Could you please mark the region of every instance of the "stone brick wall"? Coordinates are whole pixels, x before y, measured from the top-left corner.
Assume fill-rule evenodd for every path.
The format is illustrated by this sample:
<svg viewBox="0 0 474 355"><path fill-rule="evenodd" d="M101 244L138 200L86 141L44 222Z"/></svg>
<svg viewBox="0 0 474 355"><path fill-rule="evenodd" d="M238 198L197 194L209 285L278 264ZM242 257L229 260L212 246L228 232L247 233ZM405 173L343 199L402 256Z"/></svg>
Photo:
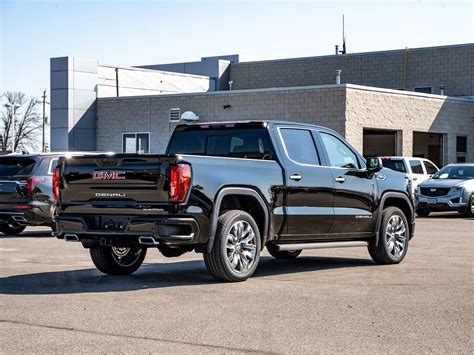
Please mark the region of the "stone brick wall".
<svg viewBox="0 0 474 355"><path fill-rule="evenodd" d="M164 153L169 137L177 123L169 123L169 109L174 108L180 108L181 112L192 111L200 117L200 122L217 121L271 119L286 120L319 124L334 129L343 135L345 134L345 87L333 85L314 88L256 90L243 92L218 92L202 94L189 94L131 98L108 98L98 99L97 110L97 150L122 152L122 132L150 132L150 141L151 153ZM225 109L224 105L231 105Z"/></svg>
<svg viewBox="0 0 474 355"><path fill-rule="evenodd" d="M288 59L253 62L233 63L230 68L230 78L233 82L233 89L247 89L319 85L331 84L335 83L335 71L341 68L342 72L341 82L369 86L397 89L404 89L412 91L417 87L432 86L432 94L440 94L440 85L445 85L445 94L451 96L474 96L474 44L462 45L413 49L376 52Z"/></svg>
<svg viewBox="0 0 474 355"><path fill-rule="evenodd" d="M169 123L169 109L180 108L181 112L192 111L200 117L200 122L215 121L273 119L319 124L336 130L344 136L361 152L363 147L363 128L370 128L397 130L402 131L401 153L412 157L413 139L413 131L440 133L445 135L444 162L453 162L456 158L456 135L468 135L468 158L471 162L474 158L474 103L467 100L430 95L375 88L347 84L310 87L223 92L155 96L151 97L108 98L98 99L97 108L97 150L122 152L122 132L150 132L151 153L163 153L176 123Z"/></svg>
<svg viewBox="0 0 474 355"><path fill-rule="evenodd" d="M396 91L349 85L346 94L347 99L346 110L346 137L357 149L362 150L363 142L363 128L369 128L386 129L402 131L402 155L407 156L413 156L413 132L428 132L445 134L444 139L444 163L456 162L456 135L468 135L468 161L474 161L474 103L467 100L448 98L440 96L426 95L415 93L400 93Z"/></svg>

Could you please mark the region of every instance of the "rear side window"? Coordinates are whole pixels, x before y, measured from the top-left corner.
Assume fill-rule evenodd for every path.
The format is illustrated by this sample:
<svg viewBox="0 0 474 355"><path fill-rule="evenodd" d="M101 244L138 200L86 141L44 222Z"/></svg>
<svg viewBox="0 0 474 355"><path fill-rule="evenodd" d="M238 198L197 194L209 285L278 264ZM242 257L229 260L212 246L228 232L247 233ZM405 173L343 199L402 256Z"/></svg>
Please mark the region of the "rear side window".
<svg viewBox="0 0 474 355"><path fill-rule="evenodd" d="M295 162L302 164L313 165L318 165L320 164L319 160L313 139L310 131L306 130L292 129L282 129L280 130L288 157Z"/></svg>
<svg viewBox="0 0 474 355"><path fill-rule="evenodd" d="M397 160L393 159L382 159L383 166L389 169L400 172L404 173L408 172L407 171L404 161L400 159Z"/></svg>
<svg viewBox="0 0 474 355"><path fill-rule="evenodd" d="M0 176L3 177L28 176L31 173L35 164L35 160L27 158L22 158L4 157L0 159Z"/></svg>
<svg viewBox="0 0 474 355"><path fill-rule="evenodd" d="M48 173L50 175L54 174L53 173L53 171L56 166L57 166L58 162L58 158L55 158L51 159L51 160L49 164Z"/></svg>
<svg viewBox="0 0 474 355"><path fill-rule="evenodd" d="M427 174L433 175L433 174L437 173L438 169L431 163L427 161L423 161Z"/></svg>
<svg viewBox="0 0 474 355"><path fill-rule="evenodd" d="M422 169L422 164L420 160L411 160L409 161L412 172L412 173L417 174L424 174L423 167Z"/></svg>
<svg viewBox="0 0 474 355"><path fill-rule="evenodd" d="M232 128L230 129L207 129L183 131L178 131L174 133L168 149L168 154L183 154L213 156L230 157L258 159L273 159L273 150L267 133L265 129L255 129L251 128L247 129L238 129Z"/></svg>

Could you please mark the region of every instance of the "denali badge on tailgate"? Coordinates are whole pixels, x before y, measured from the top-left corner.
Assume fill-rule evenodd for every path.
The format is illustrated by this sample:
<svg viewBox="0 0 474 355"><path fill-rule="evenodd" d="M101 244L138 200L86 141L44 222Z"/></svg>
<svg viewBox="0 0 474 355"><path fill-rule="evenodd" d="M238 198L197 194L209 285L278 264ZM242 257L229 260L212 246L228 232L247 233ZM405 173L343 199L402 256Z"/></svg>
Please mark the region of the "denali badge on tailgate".
<svg viewBox="0 0 474 355"><path fill-rule="evenodd" d="M123 171L93 171L92 175L92 179L97 180L125 180L125 175L124 177L125 172Z"/></svg>

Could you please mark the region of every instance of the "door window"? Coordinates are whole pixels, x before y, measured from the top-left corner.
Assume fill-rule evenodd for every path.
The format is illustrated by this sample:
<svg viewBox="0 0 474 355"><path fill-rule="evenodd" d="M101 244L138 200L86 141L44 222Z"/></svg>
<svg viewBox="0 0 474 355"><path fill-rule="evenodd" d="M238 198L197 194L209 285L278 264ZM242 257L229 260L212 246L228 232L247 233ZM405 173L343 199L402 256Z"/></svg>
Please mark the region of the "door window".
<svg viewBox="0 0 474 355"><path fill-rule="evenodd" d="M300 164L313 165L319 165L320 163L312 136L310 130L290 129L281 129L280 131L282 136L285 149L288 157L295 162Z"/></svg>
<svg viewBox="0 0 474 355"><path fill-rule="evenodd" d="M359 169L359 164L357 156L346 144L336 137L332 135L325 133L321 132L320 135L325 148L328 155L329 163L332 167L346 168L351 169Z"/></svg>
<svg viewBox="0 0 474 355"><path fill-rule="evenodd" d="M432 163L427 161L423 161L427 174L431 175L435 174L438 170Z"/></svg>
<svg viewBox="0 0 474 355"><path fill-rule="evenodd" d="M420 160L410 160L409 163L413 174L424 174L423 167L422 169L422 164Z"/></svg>

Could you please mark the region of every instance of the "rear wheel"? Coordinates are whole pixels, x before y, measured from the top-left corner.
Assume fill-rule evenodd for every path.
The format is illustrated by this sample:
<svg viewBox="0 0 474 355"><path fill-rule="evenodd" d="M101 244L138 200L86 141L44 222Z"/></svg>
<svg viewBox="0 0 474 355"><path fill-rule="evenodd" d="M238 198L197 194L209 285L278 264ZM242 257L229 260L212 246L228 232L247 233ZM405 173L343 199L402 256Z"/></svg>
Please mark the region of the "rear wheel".
<svg viewBox="0 0 474 355"><path fill-rule="evenodd" d="M134 247L120 247L98 246L90 248L90 252L91 258L97 269L106 274L113 275L128 275L136 271L142 264L146 254L146 248Z"/></svg>
<svg viewBox="0 0 474 355"><path fill-rule="evenodd" d="M409 231L407 219L401 210L396 207L389 207L383 210L381 228L380 226L378 245L372 244L368 246L369 253L373 260L378 264L397 264L403 260L407 252L409 241Z"/></svg>
<svg viewBox="0 0 474 355"><path fill-rule="evenodd" d="M416 214L421 217L425 217L429 216L429 215L431 211L429 209L423 208L420 208L416 209Z"/></svg>
<svg viewBox="0 0 474 355"><path fill-rule="evenodd" d="M271 256L278 259L293 259L297 258L300 254L302 250L296 250L282 251L278 250L276 246L272 244L267 244L267 249Z"/></svg>
<svg viewBox="0 0 474 355"><path fill-rule="evenodd" d="M8 223L10 224L4 224L0 225L0 232L4 233L6 235L14 235L19 234L25 230L26 226L24 225L20 225L12 223Z"/></svg>
<svg viewBox="0 0 474 355"><path fill-rule="evenodd" d="M205 265L212 276L218 280L225 281L243 281L252 276L256 269L260 258L260 236L258 228L254 220L248 213L238 210L232 210L225 213L219 217L217 230L213 247L211 252L204 254Z"/></svg>

